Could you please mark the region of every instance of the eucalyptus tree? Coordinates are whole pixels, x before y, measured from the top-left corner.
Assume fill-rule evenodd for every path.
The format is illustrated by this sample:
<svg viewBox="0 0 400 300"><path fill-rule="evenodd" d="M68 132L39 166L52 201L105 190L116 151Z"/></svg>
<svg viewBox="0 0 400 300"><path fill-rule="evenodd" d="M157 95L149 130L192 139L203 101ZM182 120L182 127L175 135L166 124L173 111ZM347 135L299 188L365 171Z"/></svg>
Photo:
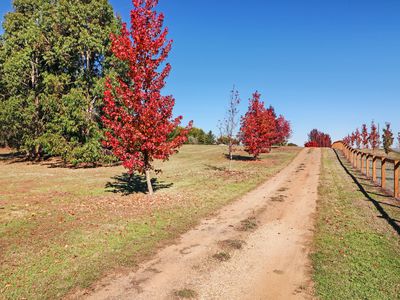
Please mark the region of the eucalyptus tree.
<svg viewBox="0 0 400 300"><path fill-rule="evenodd" d="M0 121L0 138L10 146L23 149L33 158L40 158L43 154L60 155L66 160L75 162L99 160L102 154L100 141L102 136L100 116L105 75L111 72L112 60L110 49L110 33L118 31L120 24L107 0L14 0L12 12L6 14L3 24L4 33L1 39L0 62L0 87L2 91Z"/></svg>

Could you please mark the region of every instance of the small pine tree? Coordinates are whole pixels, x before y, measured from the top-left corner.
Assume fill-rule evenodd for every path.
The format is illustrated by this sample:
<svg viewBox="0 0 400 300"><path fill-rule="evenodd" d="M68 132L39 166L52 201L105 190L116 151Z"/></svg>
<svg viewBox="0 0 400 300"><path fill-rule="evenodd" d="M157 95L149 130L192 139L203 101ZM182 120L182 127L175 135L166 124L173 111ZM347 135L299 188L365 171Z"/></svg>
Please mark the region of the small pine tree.
<svg viewBox="0 0 400 300"><path fill-rule="evenodd" d="M211 130L207 133L206 138L206 142L205 144L211 145L215 144L215 136Z"/></svg>
<svg viewBox="0 0 400 300"><path fill-rule="evenodd" d="M383 136L382 134L383 146L386 154L387 154L391 151L391 147L393 144L394 139L393 134L393 133L391 130L391 125L390 123L386 123L386 128L383 129Z"/></svg>

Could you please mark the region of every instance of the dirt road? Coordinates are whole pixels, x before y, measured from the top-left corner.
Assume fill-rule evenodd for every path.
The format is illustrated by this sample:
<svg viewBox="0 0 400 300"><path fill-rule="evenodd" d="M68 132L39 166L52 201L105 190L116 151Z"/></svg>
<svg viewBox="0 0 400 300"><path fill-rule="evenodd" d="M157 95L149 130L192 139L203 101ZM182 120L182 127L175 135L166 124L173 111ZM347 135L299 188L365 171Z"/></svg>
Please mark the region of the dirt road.
<svg viewBox="0 0 400 300"><path fill-rule="evenodd" d="M175 299L192 297L200 299L312 299L312 285L310 271L309 253L313 230L313 215L316 209L317 191L319 178L321 149L303 149L291 164L271 179L239 200L221 210L216 216L205 220L197 227L183 235L177 243L162 250L152 260L142 264L136 272L107 278L96 285L90 294L85 296L88 299Z"/></svg>

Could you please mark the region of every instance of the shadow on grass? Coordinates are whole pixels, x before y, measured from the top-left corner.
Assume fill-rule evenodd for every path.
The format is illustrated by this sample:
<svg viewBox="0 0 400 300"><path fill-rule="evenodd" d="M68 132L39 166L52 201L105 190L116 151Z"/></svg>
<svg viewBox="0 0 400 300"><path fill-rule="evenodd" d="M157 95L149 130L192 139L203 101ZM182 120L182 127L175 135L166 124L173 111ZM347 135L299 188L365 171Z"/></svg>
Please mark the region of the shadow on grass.
<svg viewBox="0 0 400 300"><path fill-rule="evenodd" d="M203 165L207 168L205 169L216 171L227 171L227 168L225 167L220 167L207 164L205 164Z"/></svg>
<svg viewBox="0 0 400 300"><path fill-rule="evenodd" d="M26 155L22 152L9 152L7 153L1 153L0 156L0 161L7 161L22 160L26 160Z"/></svg>
<svg viewBox="0 0 400 300"><path fill-rule="evenodd" d="M119 193L124 195L128 195L138 193L147 193L148 191L146 180L145 176L143 175L123 173L124 174L112 177L113 181L107 183L105 187L108 192ZM152 178L151 181L154 192L158 190L163 189L170 188L174 183L164 183L163 181L159 181L155 178Z"/></svg>
<svg viewBox="0 0 400 300"><path fill-rule="evenodd" d="M383 219L398 233L396 234L400 235L400 227L397 223L397 220L390 217L389 215L382 206L380 201L377 200L371 197L370 194L357 179L349 170L345 165L339 155L337 150L334 150L335 153L339 162L348 175L350 176L361 192L375 207L379 212L382 215L378 217Z"/></svg>
<svg viewBox="0 0 400 300"><path fill-rule="evenodd" d="M239 161L253 161L257 160L255 158L250 156L236 155L232 155L232 160ZM230 156L227 154L223 155L228 159L230 159Z"/></svg>

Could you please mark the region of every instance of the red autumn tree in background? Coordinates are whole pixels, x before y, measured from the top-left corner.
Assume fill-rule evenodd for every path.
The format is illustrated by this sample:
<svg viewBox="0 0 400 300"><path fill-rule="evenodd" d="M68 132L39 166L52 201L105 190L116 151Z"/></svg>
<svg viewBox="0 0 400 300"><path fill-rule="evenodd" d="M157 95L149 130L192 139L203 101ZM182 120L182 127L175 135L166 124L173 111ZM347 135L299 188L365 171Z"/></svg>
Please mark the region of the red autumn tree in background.
<svg viewBox="0 0 400 300"><path fill-rule="evenodd" d="M343 140L344 143L348 145L352 144L351 143L351 136L349 135L347 135Z"/></svg>
<svg viewBox="0 0 400 300"><path fill-rule="evenodd" d="M369 147L369 137L368 130L366 124L363 124L362 126L362 130L361 135L363 148L368 149Z"/></svg>
<svg viewBox="0 0 400 300"><path fill-rule="evenodd" d="M165 85L165 80L172 67L168 64L162 65L171 50L172 41L167 41L167 29L163 29L164 14L159 14L154 10L159 0L133 0L134 7L131 13L131 29L127 30L127 25L123 24L120 35L112 35L112 51L115 57L128 66L128 72L114 80L107 78L102 121L107 129L105 145L111 147L115 156L119 158L131 174L135 171L145 174L149 193L154 193L151 183L150 172L153 168L152 163L154 159L166 160L186 141L189 128L178 129L182 117L173 118L172 113L175 101L172 96L161 96L161 90Z"/></svg>
<svg viewBox="0 0 400 300"><path fill-rule="evenodd" d="M291 126L289 121L284 118L284 116L280 115L276 120L276 136L273 144L277 144L279 145L286 144L291 134Z"/></svg>
<svg viewBox="0 0 400 300"><path fill-rule="evenodd" d="M373 121L372 120L371 127L371 128L369 136L369 140L372 150L374 151L378 148L379 144L379 136L378 132L377 127Z"/></svg>
<svg viewBox="0 0 400 300"><path fill-rule="evenodd" d="M257 92L255 92L250 100L249 107L247 113L243 116L241 120L240 137L241 141L245 147L245 151L257 158L262 153L269 153L273 140L276 136L275 129L276 131L276 119L273 111L265 108L264 103L260 99L261 95Z"/></svg>
<svg viewBox="0 0 400 300"><path fill-rule="evenodd" d="M305 143L305 147L331 147L332 142L331 139L330 135L322 132L316 129L312 129L308 135L308 142Z"/></svg>
<svg viewBox="0 0 400 300"><path fill-rule="evenodd" d="M305 143L304 146L308 148L317 147L319 147L317 142L315 141L309 141Z"/></svg>
<svg viewBox="0 0 400 300"><path fill-rule="evenodd" d="M383 146L386 154L387 154L391 151L391 147L393 144L394 139L392 130L391 129L391 124L389 123L385 123L386 127L383 131L382 140L383 138Z"/></svg>
<svg viewBox="0 0 400 300"><path fill-rule="evenodd" d="M356 140L356 136L354 132L352 132L350 136L350 143L353 148Z"/></svg>
<svg viewBox="0 0 400 300"><path fill-rule="evenodd" d="M361 141L362 141L360 132L358 128L357 128L354 134L355 134L355 143L357 148L360 149L361 147Z"/></svg>

